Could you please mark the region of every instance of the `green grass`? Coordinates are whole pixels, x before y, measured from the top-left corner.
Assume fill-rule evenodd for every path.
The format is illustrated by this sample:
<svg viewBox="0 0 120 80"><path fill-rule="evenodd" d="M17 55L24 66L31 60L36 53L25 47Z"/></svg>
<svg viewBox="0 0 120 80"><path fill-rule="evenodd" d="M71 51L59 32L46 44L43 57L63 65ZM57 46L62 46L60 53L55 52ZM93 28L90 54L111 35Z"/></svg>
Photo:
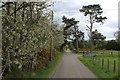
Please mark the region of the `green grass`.
<svg viewBox="0 0 120 80"><path fill-rule="evenodd" d="M32 72L33 71L29 72L14 72L7 75L4 79L5 80L7 79L5 78L15 78L13 77L22 78L49 78L53 72L54 70L61 60L63 53L61 52L57 52L57 53L53 61L50 62L46 68L36 71Z"/></svg>
<svg viewBox="0 0 120 80"><path fill-rule="evenodd" d="M115 78L112 80L115 80L116 77L118 77L118 56L117 52L113 52L113 56L110 55L108 51L107 50L105 54L105 50L103 54L100 54L102 53L96 54L98 55L94 57L94 59L93 61L93 57L79 57L79 60L83 62L83 64L89 68L95 75L96 73L96 77L97 76L100 78ZM114 64L113 66L114 61L113 63L114 59L116 62L116 72L113 71L113 68ZM102 61L98 61L100 62L96 61L99 59L101 60L104 59L105 63L104 61L104 66L102 69ZM109 65L110 63L109 72L107 66L107 61L109 58Z"/></svg>

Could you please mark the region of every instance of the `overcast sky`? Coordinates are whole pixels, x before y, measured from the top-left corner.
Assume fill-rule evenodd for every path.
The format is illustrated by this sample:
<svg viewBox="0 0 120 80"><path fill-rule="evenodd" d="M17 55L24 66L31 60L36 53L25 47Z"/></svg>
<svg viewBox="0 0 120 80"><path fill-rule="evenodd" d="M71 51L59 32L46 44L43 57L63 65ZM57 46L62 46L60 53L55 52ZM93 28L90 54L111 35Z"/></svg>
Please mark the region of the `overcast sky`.
<svg viewBox="0 0 120 80"><path fill-rule="evenodd" d="M108 40L115 39L114 34L118 29L118 4L119 0L53 0L51 1L55 1L54 8L53 6L54 14L54 21L59 22L57 23L62 24L62 19L63 15L64 15L69 18L75 17L74 18L79 21L81 22L78 24L80 27L81 31L85 32L85 39L88 39L87 35L86 26L86 25L90 23L87 22L88 18L89 17L85 17L84 14L79 12L79 8L80 10L84 4L85 7L85 5L96 4L100 4L103 9L103 16L106 16L108 18L103 25L95 24L94 26L95 28L93 29L96 29L105 36L106 36L106 40Z"/></svg>

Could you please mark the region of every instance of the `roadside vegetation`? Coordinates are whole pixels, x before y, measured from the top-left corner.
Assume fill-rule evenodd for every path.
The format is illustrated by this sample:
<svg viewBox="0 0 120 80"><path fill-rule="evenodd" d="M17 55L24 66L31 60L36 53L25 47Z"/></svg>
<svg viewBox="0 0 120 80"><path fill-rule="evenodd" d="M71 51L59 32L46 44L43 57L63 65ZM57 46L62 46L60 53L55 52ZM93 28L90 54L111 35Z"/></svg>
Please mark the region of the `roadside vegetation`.
<svg viewBox="0 0 120 80"><path fill-rule="evenodd" d="M117 80L118 78L118 53L120 52L116 51L109 51L106 50L102 51L96 51L96 55L89 57L91 56L80 56L79 59L82 63L86 66L97 76L102 79L109 78L113 79L112 78L114 79L112 80Z"/></svg>
<svg viewBox="0 0 120 80"><path fill-rule="evenodd" d="M58 25L53 22L53 11L49 8L54 4L48 1L43 1L41 2L2 2L2 7L1 5L2 11L2 57L0 57L0 59L2 63L0 77L0 79L12 75L15 77L20 74L21 76L18 77L32 77L32 75L28 73L30 72L34 72L38 71L42 76L42 72L43 72L43 77L44 77L44 69L48 68L48 66L53 67L49 64L51 64L51 61L55 60L55 58L61 53L56 53L61 50L59 48L63 42L62 27ZM46 76L48 76L49 72L48 70L48 74L46 71ZM43 71L39 71L42 70L43 70Z"/></svg>
<svg viewBox="0 0 120 80"><path fill-rule="evenodd" d="M52 60L54 61L49 62L47 66L43 68L36 71L31 71L27 72L21 71L15 71L8 74L2 79L4 80L8 80L6 79L12 80L14 78L24 78L22 79L26 78L30 79L31 77L32 79L36 78L34 79L39 78L49 78L55 69L57 65L58 65L61 60L63 53L64 52L57 52L54 59ZM16 73L17 73L17 74L16 75Z"/></svg>

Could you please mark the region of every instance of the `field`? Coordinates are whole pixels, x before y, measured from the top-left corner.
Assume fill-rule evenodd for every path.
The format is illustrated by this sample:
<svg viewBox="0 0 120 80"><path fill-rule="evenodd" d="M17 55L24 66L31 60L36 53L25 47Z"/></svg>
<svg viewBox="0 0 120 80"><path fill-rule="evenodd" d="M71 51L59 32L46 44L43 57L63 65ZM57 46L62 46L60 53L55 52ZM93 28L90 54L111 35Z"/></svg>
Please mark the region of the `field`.
<svg viewBox="0 0 120 80"><path fill-rule="evenodd" d="M91 56L81 56L80 55L79 60L83 62L83 64L87 66L94 74L100 78L114 78L114 80L118 77L118 53L120 52L116 51L107 51L103 50L105 51L92 51L95 53L94 56L89 57Z"/></svg>

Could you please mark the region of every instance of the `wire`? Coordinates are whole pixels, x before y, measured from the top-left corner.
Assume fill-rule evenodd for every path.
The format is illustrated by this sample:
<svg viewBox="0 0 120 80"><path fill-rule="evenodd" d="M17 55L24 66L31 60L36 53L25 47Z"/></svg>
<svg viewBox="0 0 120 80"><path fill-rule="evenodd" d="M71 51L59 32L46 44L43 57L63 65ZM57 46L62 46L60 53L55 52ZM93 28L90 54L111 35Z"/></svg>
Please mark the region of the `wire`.
<svg viewBox="0 0 120 80"><path fill-rule="evenodd" d="M60 11L62 10L58 11L54 11L53 9L54 12L59 13L78 13L80 11ZM118 11L118 9L104 9L104 13L106 11Z"/></svg>

